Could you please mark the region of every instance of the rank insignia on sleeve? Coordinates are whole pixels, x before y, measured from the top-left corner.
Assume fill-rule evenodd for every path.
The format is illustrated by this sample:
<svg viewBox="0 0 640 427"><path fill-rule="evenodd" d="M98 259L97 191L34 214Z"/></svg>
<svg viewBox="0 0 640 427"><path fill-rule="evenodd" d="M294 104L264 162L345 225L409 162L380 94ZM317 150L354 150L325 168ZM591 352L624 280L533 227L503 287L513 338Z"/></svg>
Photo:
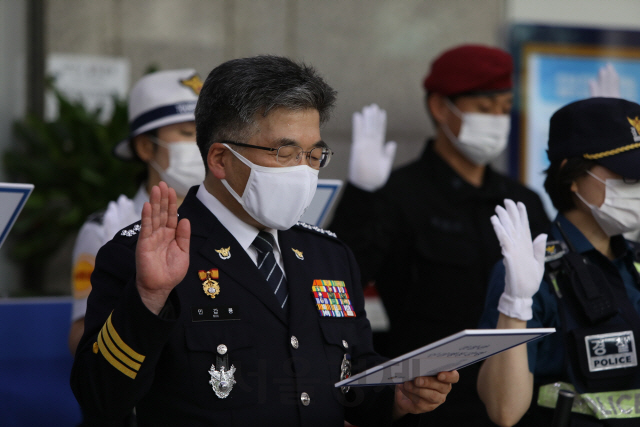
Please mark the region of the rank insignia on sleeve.
<svg viewBox="0 0 640 427"><path fill-rule="evenodd" d="M230 251L230 247L225 248L217 249L215 251L219 254L220 258L224 260L229 259L231 256Z"/></svg>
<svg viewBox="0 0 640 427"><path fill-rule="evenodd" d="M206 295L210 296L211 298L215 298L220 292L220 287L217 281L212 279L218 279L219 277L218 269L212 269L207 271L202 270L198 271L199 278L203 281L203 289Z"/></svg>
<svg viewBox="0 0 640 427"><path fill-rule="evenodd" d="M299 260L304 260L303 252L300 251L296 249L292 248L292 250L296 256Z"/></svg>
<svg viewBox="0 0 640 427"><path fill-rule="evenodd" d="M343 281L325 280L313 280L312 291L319 314L323 317L356 317L356 315L349 298L346 285Z"/></svg>

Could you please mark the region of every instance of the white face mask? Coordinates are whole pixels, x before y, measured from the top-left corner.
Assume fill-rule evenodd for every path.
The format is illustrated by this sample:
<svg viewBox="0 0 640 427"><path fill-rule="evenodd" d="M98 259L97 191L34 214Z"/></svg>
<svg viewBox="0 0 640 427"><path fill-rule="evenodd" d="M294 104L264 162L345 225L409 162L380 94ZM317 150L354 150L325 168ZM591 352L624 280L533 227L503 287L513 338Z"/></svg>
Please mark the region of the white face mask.
<svg viewBox="0 0 640 427"><path fill-rule="evenodd" d="M588 203L579 193L575 193L578 198L589 207L596 221L609 237L640 229L640 184L627 184L621 179L609 179L603 180L589 171L586 172L593 177L593 178L605 184L605 199L603 203L600 207Z"/></svg>
<svg viewBox="0 0 640 427"><path fill-rule="evenodd" d="M319 171L305 165L286 167L267 167L256 165L224 144L235 156L251 169L250 175L241 198L224 179L220 180L230 193L253 219L266 227L279 230L286 230L292 227L302 216L314 197L317 185Z"/></svg>
<svg viewBox="0 0 640 427"><path fill-rule="evenodd" d="M167 183L167 185L175 190L178 197L185 197L190 187L201 184L205 177L205 173L204 164L198 147L195 142L176 142L166 143L156 138L152 138L153 142L167 149L169 153L169 165L167 169L163 170L154 159L149 160L149 165L153 167L159 174L161 179Z"/></svg>
<svg viewBox="0 0 640 427"><path fill-rule="evenodd" d="M503 152L506 147L510 130L510 115L504 114L464 113L459 110L450 100L446 99L447 104L452 112L458 116L462 121L459 134L457 138L446 124L442 124L442 129L453 144L466 158L475 164L480 165L485 165L495 159Z"/></svg>

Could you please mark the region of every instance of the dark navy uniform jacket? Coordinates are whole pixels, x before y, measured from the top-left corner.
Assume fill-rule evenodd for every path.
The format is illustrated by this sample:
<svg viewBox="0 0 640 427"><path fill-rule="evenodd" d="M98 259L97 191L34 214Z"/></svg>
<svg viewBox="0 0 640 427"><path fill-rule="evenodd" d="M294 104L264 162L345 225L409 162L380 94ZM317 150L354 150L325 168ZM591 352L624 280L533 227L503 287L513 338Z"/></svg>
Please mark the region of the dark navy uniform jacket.
<svg viewBox="0 0 640 427"><path fill-rule="evenodd" d="M347 351L351 355L354 374L385 360L373 351L370 324L366 317L358 269L351 251L335 237L299 226L277 232L289 289L289 319L284 313L261 273L245 251L215 217L195 196L196 186L190 191L179 210L179 217L191 219L190 265L185 278L172 292L161 314L157 317L143 305L135 285L135 249L140 225L134 224L123 230L98 252L85 323L85 332L78 349L71 377L72 388L88 419L97 424L117 421L135 407L139 425L237 426L260 425L343 426L345 419L358 426L391 424L393 389L386 387L352 388L346 396L333 384L340 380L341 363ZM356 317L321 317L311 290L314 280L344 281ZM235 385L226 399L217 398L209 382L211 365L216 363L217 346L227 346L228 363L235 367ZM220 293L213 299L205 293L198 272L218 269ZM217 309L226 314L226 320L200 320L197 309L207 312ZM215 251L230 247L228 260ZM309 395L308 405L303 404L302 393ZM302 252L303 259L298 258L293 249ZM299 341L296 349L292 342L292 336Z"/></svg>

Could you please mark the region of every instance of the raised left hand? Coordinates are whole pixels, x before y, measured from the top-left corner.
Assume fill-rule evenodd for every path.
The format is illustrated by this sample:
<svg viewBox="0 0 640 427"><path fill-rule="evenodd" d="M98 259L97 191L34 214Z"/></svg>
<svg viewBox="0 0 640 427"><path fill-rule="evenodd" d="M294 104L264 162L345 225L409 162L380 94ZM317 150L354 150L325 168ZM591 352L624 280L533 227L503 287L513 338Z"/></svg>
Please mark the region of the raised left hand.
<svg viewBox="0 0 640 427"><path fill-rule="evenodd" d="M447 394L452 390L452 384L457 383L459 379L459 375L457 371L450 372L441 372L435 377L418 377L411 381L396 385L395 392L395 399L393 413L395 420L409 413L418 414L432 411L445 402Z"/></svg>

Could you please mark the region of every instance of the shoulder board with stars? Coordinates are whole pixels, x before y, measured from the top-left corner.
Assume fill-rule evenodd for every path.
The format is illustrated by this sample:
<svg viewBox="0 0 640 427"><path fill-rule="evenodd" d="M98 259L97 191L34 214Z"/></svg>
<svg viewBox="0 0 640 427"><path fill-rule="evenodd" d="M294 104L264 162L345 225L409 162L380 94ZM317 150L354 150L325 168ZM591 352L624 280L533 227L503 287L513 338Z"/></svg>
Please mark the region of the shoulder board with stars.
<svg viewBox="0 0 640 427"><path fill-rule="evenodd" d="M122 236L131 237L137 234L141 230L141 226L139 222L132 225L132 226L125 229L121 230L119 234Z"/></svg>
<svg viewBox="0 0 640 427"><path fill-rule="evenodd" d="M337 238L336 234L328 230L323 229L314 225L302 222L297 222L297 226L310 230L314 231L320 234L326 235L332 237Z"/></svg>

